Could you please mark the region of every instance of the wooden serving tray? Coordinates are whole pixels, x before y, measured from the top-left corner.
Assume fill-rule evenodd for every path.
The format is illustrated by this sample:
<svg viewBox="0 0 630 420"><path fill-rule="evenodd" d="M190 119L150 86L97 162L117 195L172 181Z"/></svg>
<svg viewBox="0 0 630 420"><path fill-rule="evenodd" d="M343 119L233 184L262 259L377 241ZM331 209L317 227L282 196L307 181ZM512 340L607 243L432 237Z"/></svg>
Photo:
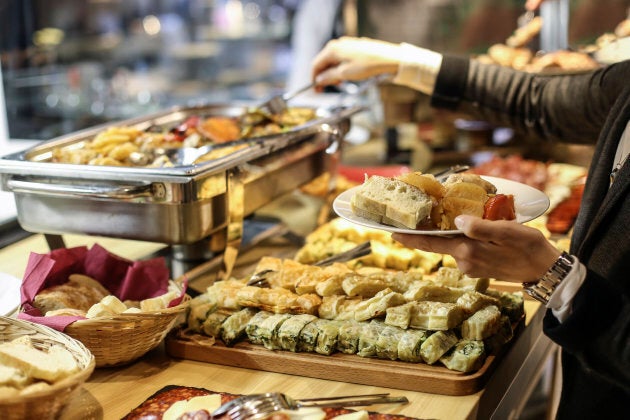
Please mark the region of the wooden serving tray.
<svg viewBox="0 0 630 420"><path fill-rule="evenodd" d="M176 330L170 333L165 340L167 354L173 357L230 366L323 379L345 382L454 396L469 395L482 389L505 353L518 337L524 323L524 319L516 325L513 339L496 355L489 355L482 366L478 371L467 373L450 370L442 366L361 357L356 355L340 353L334 353L328 356L315 353L297 353L281 350L269 350L262 346L242 341L229 348L219 341L211 345L179 338Z"/></svg>

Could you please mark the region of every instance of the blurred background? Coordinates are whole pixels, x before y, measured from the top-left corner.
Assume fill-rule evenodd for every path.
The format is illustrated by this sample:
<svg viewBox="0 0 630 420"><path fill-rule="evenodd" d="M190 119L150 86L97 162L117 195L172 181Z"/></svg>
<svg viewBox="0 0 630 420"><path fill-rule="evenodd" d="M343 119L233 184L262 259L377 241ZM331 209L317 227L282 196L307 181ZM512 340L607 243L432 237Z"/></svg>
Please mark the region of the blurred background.
<svg viewBox="0 0 630 420"><path fill-rule="evenodd" d="M7 137L11 139L45 140L103 122L128 118L168 107L197 101L216 102L261 98L308 81L310 60L327 40L344 34L369 36L396 42L403 41L449 53L480 54L493 44L506 39L517 28L517 19L524 11L522 0L143 0L1 0L0 5L0 53ZM630 2L626 0L571 0L567 42L573 46L590 43L625 17ZM403 115L399 119L429 120L426 109L414 107L414 117ZM407 102L423 102L415 93ZM388 114L398 106L391 105Z"/></svg>

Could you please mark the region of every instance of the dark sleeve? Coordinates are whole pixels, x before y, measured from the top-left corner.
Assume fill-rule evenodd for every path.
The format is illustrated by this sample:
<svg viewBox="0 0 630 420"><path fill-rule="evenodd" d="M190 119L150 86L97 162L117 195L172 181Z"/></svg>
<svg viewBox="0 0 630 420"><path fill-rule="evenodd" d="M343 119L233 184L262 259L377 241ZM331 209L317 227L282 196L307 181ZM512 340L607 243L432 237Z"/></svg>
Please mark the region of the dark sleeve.
<svg viewBox="0 0 630 420"><path fill-rule="evenodd" d="M546 314L543 325L545 334L580 361L585 370L630 392L630 330L628 324L630 317L630 305L625 294L606 280L589 269L587 277L575 297L572 306L573 312L561 325L549 309Z"/></svg>
<svg viewBox="0 0 630 420"><path fill-rule="evenodd" d="M465 58L445 55L436 82L431 105L461 112L499 126L509 126L522 133L557 141L580 143L595 143L608 113L625 84L630 78L630 61L621 62L588 73L559 76L540 76L495 65L489 65Z"/></svg>

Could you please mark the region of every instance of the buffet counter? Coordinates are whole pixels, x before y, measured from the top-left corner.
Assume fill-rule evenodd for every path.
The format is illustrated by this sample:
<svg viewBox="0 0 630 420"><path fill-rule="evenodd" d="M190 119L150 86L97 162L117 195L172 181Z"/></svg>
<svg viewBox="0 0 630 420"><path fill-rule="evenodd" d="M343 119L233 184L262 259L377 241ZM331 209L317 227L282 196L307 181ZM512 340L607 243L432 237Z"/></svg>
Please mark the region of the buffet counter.
<svg viewBox="0 0 630 420"><path fill-rule="evenodd" d="M72 397L62 413L61 419L110 419L121 418L165 386L176 385L199 387L214 391L238 394L272 391L284 392L293 397L315 397L361 393L387 392L407 397L411 403L404 405L388 405L369 407L372 411L401 414L418 418L465 419L509 418L522 409L544 365L557 347L541 333L541 322L544 311L539 304L531 300L525 300L526 326L501 361L483 389L471 395L451 396L384 388L225 366L188 360L173 359L166 354L164 347L160 346L135 362L123 367L97 369L86 383ZM123 257L134 259L146 257L162 249L165 245L156 243L74 235L64 235L63 240L68 247L98 243ZM44 235L34 235L0 250L0 270L19 278L23 276L30 252L45 253L49 251ZM510 286L496 283L497 288Z"/></svg>

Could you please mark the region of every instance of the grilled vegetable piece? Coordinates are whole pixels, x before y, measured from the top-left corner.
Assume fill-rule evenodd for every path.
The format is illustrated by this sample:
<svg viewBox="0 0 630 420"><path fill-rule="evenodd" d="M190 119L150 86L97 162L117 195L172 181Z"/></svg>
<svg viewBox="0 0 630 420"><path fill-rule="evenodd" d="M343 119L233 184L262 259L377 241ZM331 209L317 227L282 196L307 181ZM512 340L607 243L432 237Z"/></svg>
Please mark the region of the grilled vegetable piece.
<svg viewBox="0 0 630 420"><path fill-rule="evenodd" d="M297 351L300 334L305 325L316 320L316 316L308 314L300 314L292 316L283 323L280 327L277 334L277 338L280 348L295 352Z"/></svg>
<svg viewBox="0 0 630 420"><path fill-rule="evenodd" d="M439 359L448 369L454 370L466 373L479 370L484 363L486 354L483 341L461 340L448 352Z"/></svg>
<svg viewBox="0 0 630 420"><path fill-rule="evenodd" d="M382 322L372 321L364 326L364 327L359 338L359 342L357 348L357 355L364 357L377 357L376 348L378 338L385 326Z"/></svg>
<svg viewBox="0 0 630 420"><path fill-rule="evenodd" d="M468 291L462 295L457 299L456 303L467 315L471 315L484 307L490 305L499 305L499 300L492 297L475 291Z"/></svg>
<svg viewBox="0 0 630 420"><path fill-rule="evenodd" d="M219 309L209 314L205 321L203 322L202 327L204 334L217 338L221 337L223 322L234 312L227 310L223 309Z"/></svg>
<svg viewBox="0 0 630 420"><path fill-rule="evenodd" d="M421 354L421 347L430 335L429 331L422 330L418 330L408 329L410 330L405 330L398 343L398 356L399 360L410 362L420 362L423 360Z"/></svg>
<svg viewBox="0 0 630 420"><path fill-rule="evenodd" d="M398 327L404 329L408 329L409 325L411 319L412 309L414 305L413 301L408 303L388 308L386 311L385 324L392 326Z"/></svg>
<svg viewBox="0 0 630 420"><path fill-rule="evenodd" d="M509 317L511 322L518 322L524 315L524 301L523 294L520 292L513 293L495 290L487 290L485 293L490 296L498 299L501 312Z"/></svg>
<svg viewBox="0 0 630 420"><path fill-rule="evenodd" d="M461 332L462 338L470 340L482 340L489 337L494 334L499 330L501 313L497 306L490 305L476 312L462 323L461 328Z"/></svg>
<svg viewBox="0 0 630 420"><path fill-rule="evenodd" d="M268 318L273 314L267 311L258 311L247 324L245 330L249 341L253 344L262 344L262 338L261 334L260 327L264 320Z"/></svg>
<svg viewBox="0 0 630 420"><path fill-rule="evenodd" d="M326 355L332 354L336 350L337 345L339 330L342 324L340 321L324 320L319 320L314 322L318 328L317 343L315 347L315 352Z"/></svg>
<svg viewBox="0 0 630 420"><path fill-rule="evenodd" d="M376 343L376 353L378 357L383 359L398 360L398 344L405 331L401 328L390 326L386 326L381 332Z"/></svg>
<svg viewBox="0 0 630 420"><path fill-rule="evenodd" d="M359 341L363 328L368 324L357 322L353 320L349 320L344 322L340 327L337 342L337 350L343 353L350 354L355 354L358 350Z"/></svg>
<svg viewBox="0 0 630 420"><path fill-rule="evenodd" d="M500 321L499 320L500 325L498 331L483 341L488 354L495 354L508 342L513 338L513 331L512 324L508 316L502 314Z"/></svg>
<svg viewBox="0 0 630 420"><path fill-rule="evenodd" d="M412 302L411 309L410 327L419 329L443 331L449 330L455 327L461 323L464 317L464 311L454 303L432 302L426 302Z"/></svg>
<svg viewBox="0 0 630 420"><path fill-rule="evenodd" d="M428 337L422 344L420 348L420 354L423 360L428 364L432 364L439 360L442 356L458 342L458 336L452 331L437 331Z"/></svg>
<svg viewBox="0 0 630 420"><path fill-rule="evenodd" d="M384 289L371 298L359 303L354 310L354 318L358 321L363 321L382 316L386 313L387 308L397 306L406 302L402 294L394 292L390 289Z"/></svg>
<svg viewBox="0 0 630 420"><path fill-rule="evenodd" d="M246 327L248 323L256 313L256 310L249 308L245 308L229 316L222 324L221 339L226 345L230 346L245 334Z"/></svg>

